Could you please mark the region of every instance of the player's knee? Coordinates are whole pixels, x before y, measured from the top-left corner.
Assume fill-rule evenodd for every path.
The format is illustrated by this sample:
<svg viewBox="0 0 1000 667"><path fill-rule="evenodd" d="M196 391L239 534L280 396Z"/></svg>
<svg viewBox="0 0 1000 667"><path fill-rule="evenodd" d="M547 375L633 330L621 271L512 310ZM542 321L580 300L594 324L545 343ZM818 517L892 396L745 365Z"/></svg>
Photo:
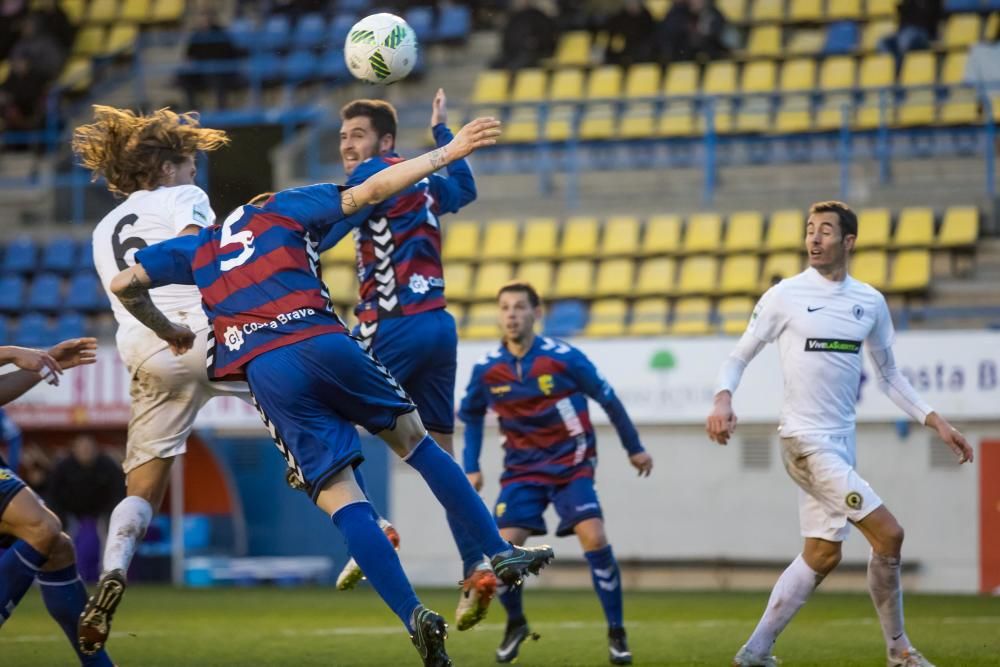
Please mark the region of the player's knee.
<svg viewBox="0 0 1000 667"><path fill-rule="evenodd" d="M885 529L880 537L881 546L883 555L891 555L896 556L900 553L904 539L904 529L896 522L894 522Z"/></svg>
<svg viewBox="0 0 1000 667"><path fill-rule="evenodd" d="M75 550L72 541L65 532L60 532L54 541L48 560L45 564L42 569L49 571L59 570L71 566L75 561Z"/></svg>
<svg viewBox="0 0 1000 667"><path fill-rule="evenodd" d="M24 526L19 535L23 539L37 551L48 556L52 554L62 533L62 526L60 520L50 512L41 512Z"/></svg>

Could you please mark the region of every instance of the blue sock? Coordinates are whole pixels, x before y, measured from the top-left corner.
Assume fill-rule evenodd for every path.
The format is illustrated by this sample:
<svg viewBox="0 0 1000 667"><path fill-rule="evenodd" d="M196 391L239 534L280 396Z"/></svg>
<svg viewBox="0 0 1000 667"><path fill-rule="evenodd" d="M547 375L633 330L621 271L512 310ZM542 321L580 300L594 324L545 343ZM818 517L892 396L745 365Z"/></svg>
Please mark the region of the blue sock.
<svg viewBox="0 0 1000 667"><path fill-rule="evenodd" d="M388 606L397 614L409 631L413 630L410 625L413 612L420 603L403 570L396 552L378 524L376 514L369 502L356 502L344 506L332 515L332 519L346 539L350 555L354 558L369 581Z"/></svg>
<svg viewBox="0 0 1000 667"><path fill-rule="evenodd" d="M50 615L60 626L68 638L82 665L89 667L112 667L113 663L104 649L88 656L79 651L77 643L77 623L87 601L87 591L77 572L76 564L73 564L63 569L49 572L43 571L38 573L38 579L41 589L43 600Z"/></svg>
<svg viewBox="0 0 1000 667"><path fill-rule="evenodd" d="M47 557L41 554L23 540L17 540L0 558L0 627L8 619L33 582L41 566L47 561Z"/></svg>
<svg viewBox="0 0 1000 667"><path fill-rule="evenodd" d="M408 464L420 473L435 496L448 513L456 518L478 544L482 552L491 557L510 550L511 546L500 534L491 513L471 485L462 470L450 455L441 448L428 434L405 459Z"/></svg>
<svg viewBox="0 0 1000 667"><path fill-rule="evenodd" d="M586 552L585 556L590 565L593 584L605 613L609 628L618 628L623 627L623 600L618 566L610 544L600 549Z"/></svg>
<svg viewBox="0 0 1000 667"><path fill-rule="evenodd" d="M526 621L523 610L522 599L523 586L505 586L498 596L507 613L509 623L518 623Z"/></svg>
<svg viewBox="0 0 1000 667"><path fill-rule="evenodd" d="M463 563L463 578L468 577L483 561L484 552L478 541L467 531L461 521L456 518L453 513L447 512L448 523Z"/></svg>

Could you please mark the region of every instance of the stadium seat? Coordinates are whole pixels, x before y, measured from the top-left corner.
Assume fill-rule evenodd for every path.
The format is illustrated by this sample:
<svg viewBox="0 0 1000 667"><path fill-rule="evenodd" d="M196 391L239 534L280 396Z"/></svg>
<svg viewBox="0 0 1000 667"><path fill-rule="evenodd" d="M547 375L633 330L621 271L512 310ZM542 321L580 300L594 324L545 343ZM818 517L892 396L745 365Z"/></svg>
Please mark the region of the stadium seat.
<svg viewBox="0 0 1000 667"><path fill-rule="evenodd" d="M778 25L763 25L751 29L747 44L747 53L749 57L778 57L782 55L782 42L781 27ZM758 0L754 5L760 4Z"/></svg>
<svg viewBox="0 0 1000 667"><path fill-rule="evenodd" d="M582 70L573 68L558 70L552 76L549 98L554 101L577 100L583 98L584 86L584 74Z"/></svg>
<svg viewBox="0 0 1000 667"><path fill-rule="evenodd" d="M83 20L85 14L86 4L86 0L60 0L59 4L67 16L69 20L74 26L78 26Z"/></svg>
<svg viewBox="0 0 1000 667"><path fill-rule="evenodd" d="M3 273L30 273L36 270L38 250L34 240L28 237L17 237L7 245L3 265Z"/></svg>
<svg viewBox="0 0 1000 667"><path fill-rule="evenodd" d="M87 238L80 241L77 256L76 269L93 272L95 268L93 256L93 243L91 238Z"/></svg>
<svg viewBox="0 0 1000 667"><path fill-rule="evenodd" d="M76 266L77 242L72 238L60 237L51 240L43 249L40 266L41 270L65 274L71 272Z"/></svg>
<svg viewBox="0 0 1000 667"><path fill-rule="evenodd" d="M519 230L517 220L497 219L489 222L485 227L481 249L481 257L486 260L513 259L517 254Z"/></svg>
<svg viewBox="0 0 1000 667"><path fill-rule="evenodd" d="M868 19L890 17L895 16L896 12L897 0L866 0L865 5L865 14Z"/></svg>
<svg viewBox="0 0 1000 667"><path fill-rule="evenodd" d="M784 0L755 0L750 3L751 9L750 19L754 22L772 21L776 22L784 20Z"/></svg>
<svg viewBox="0 0 1000 667"><path fill-rule="evenodd" d="M717 252L720 246L722 226L721 216L716 213L698 213L689 217L686 224L682 252L691 254L709 252Z"/></svg>
<svg viewBox="0 0 1000 667"><path fill-rule="evenodd" d="M289 54L284 60L282 66L282 75L285 82L289 84L298 84L312 79L318 75L318 63L313 53L306 50L296 50Z"/></svg>
<svg viewBox="0 0 1000 667"><path fill-rule="evenodd" d="M676 262L670 258L653 258L644 260L640 266L635 286L635 295L640 296L665 296L673 294L675 289Z"/></svg>
<svg viewBox="0 0 1000 667"><path fill-rule="evenodd" d="M618 136L623 139L639 139L653 137L657 132L655 104L647 102L630 103L622 115L620 124L618 128Z"/></svg>
<svg viewBox="0 0 1000 667"><path fill-rule="evenodd" d="M15 327L13 334L14 343L19 346L35 348L45 348L57 342L54 328L45 315L33 312L21 316Z"/></svg>
<svg viewBox="0 0 1000 667"><path fill-rule="evenodd" d="M601 248L599 253L600 257L628 256L632 257L638 254L639 248L639 235L640 229L638 219L632 216L612 216L605 222L602 237Z"/></svg>
<svg viewBox="0 0 1000 667"><path fill-rule="evenodd" d="M862 34L862 38L861 51L869 53L874 52L878 47L879 42L884 38L895 33L897 29L896 21L892 20L880 20L870 22L866 25Z"/></svg>
<svg viewBox="0 0 1000 667"><path fill-rule="evenodd" d="M693 63L673 63L668 68L664 83L664 95L672 98L676 97L693 96L698 93L699 79L698 67Z"/></svg>
<svg viewBox="0 0 1000 667"><path fill-rule="evenodd" d="M466 301L472 297L472 282L473 272L472 267L468 264L459 262L449 261L444 264L445 293L448 300Z"/></svg>
<svg viewBox="0 0 1000 667"><path fill-rule="evenodd" d="M932 209L927 207L910 207L902 209L899 213L892 245L897 248L919 247L926 248L932 245L934 237L934 214Z"/></svg>
<svg viewBox="0 0 1000 667"><path fill-rule="evenodd" d="M950 50L967 49L978 42L982 33L982 20L978 14L970 13L954 14L948 17L944 28L942 42L945 48Z"/></svg>
<svg viewBox="0 0 1000 667"><path fill-rule="evenodd" d="M661 21L665 16L669 10L671 4L671 0L645 0L643 3L650 13L654 21Z"/></svg>
<svg viewBox="0 0 1000 667"><path fill-rule="evenodd" d="M728 21L732 23L740 23L744 22L746 18L747 0L717 0L716 6Z"/></svg>
<svg viewBox="0 0 1000 667"><path fill-rule="evenodd" d="M658 93L660 88L661 70L657 64L651 63L637 63L628 68L625 83L625 97L630 98L655 97Z"/></svg>
<svg viewBox="0 0 1000 667"><path fill-rule="evenodd" d="M495 302L474 303L468 310L461 336L468 339L496 339L500 333L497 315L497 307Z"/></svg>
<svg viewBox="0 0 1000 667"><path fill-rule="evenodd" d="M291 28L289 18L282 14L268 16L257 35L261 48L268 51L276 51L284 49L289 45L291 37Z"/></svg>
<svg viewBox="0 0 1000 667"><path fill-rule="evenodd" d="M60 308L63 302L62 291L62 279L56 274L44 273L36 276L29 287L25 305L29 309L46 312L54 312Z"/></svg>
<svg viewBox="0 0 1000 667"><path fill-rule="evenodd" d="M820 72L820 90L825 93L833 91L842 91L854 89L856 83L856 68L854 58L847 56L833 56L824 60Z"/></svg>
<svg viewBox="0 0 1000 667"><path fill-rule="evenodd" d="M505 125L502 140L506 143L533 143L538 141L539 135L539 111L536 106L515 108Z"/></svg>
<svg viewBox="0 0 1000 667"><path fill-rule="evenodd" d="M334 16L329 25L329 44L338 45L343 45L351 29L356 21L355 15L342 13ZM329 49L338 53L343 61L342 48Z"/></svg>
<svg viewBox="0 0 1000 667"><path fill-rule="evenodd" d="M936 246L942 248L962 248L974 246L978 238L979 228L979 212L977 208L972 206L951 206L945 210L940 230L937 237Z"/></svg>
<svg viewBox="0 0 1000 667"><path fill-rule="evenodd" d="M888 264L887 253L883 250L867 250L855 254L850 263L849 268L850 274L856 279L880 290L885 287Z"/></svg>
<svg viewBox="0 0 1000 667"><path fill-rule="evenodd" d="M755 61L746 64L742 70L741 90L743 94L762 93L773 93L776 86L777 74L776 69L776 65L774 61Z"/></svg>
<svg viewBox="0 0 1000 667"><path fill-rule="evenodd" d="M741 335L744 331L750 318L754 305L753 300L747 297L727 297L719 300L716 311L719 322L719 330L723 333L733 335Z"/></svg>
<svg viewBox="0 0 1000 667"><path fill-rule="evenodd" d="M797 252L781 252L766 256L761 274L761 281L757 291L763 292L770 288L773 284L783 279L796 275L802 271L802 256Z"/></svg>
<svg viewBox="0 0 1000 667"><path fill-rule="evenodd" d="M87 10L86 17L86 23L108 24L112 22L117 18L118 10L118 0L90 0Z"/></svg>
<svg viewBox="0 0 1000 667"><path fill-rule="evenodd" d="M814 56L823 51L826 35L825 31L817 29L799 29L792 32L785 48L785 53L790 56L800 56L807 55Z"/></svg>
<svg viewBox="0 0 1000 667"><path fill-rule="evenodd" d="M587 298L591 296L594 285L594 269L592 260L575 259L562 262L557 270L553 292L553 297L557 299L568 298Z"/></svg>
<svg viewBox="0 0 1000 667"><path fill-rule="evenodd" d="M852 127L857 130L872 130L879 127L884 123L889 124L895 116L895 96L884 90L880 92L871 92L864 95L856 107Z"/></svg>
<svg viewBox="0 0 1000 667"><path fill-rule="evenodd" d="M968 52L951 52L945 55L940 81L941 85L950 86L958 85L963 83L968 55Z"/></svg>
<svg viewBox="0 0 1000 667"><path fill-rule="evenodd" d="M715 257L704 255L696 255L685 259L682 263L679 272L678 287L677 291L681 295L712 294L716 291L718 268L718 262Z"/></svg>
<svg viewBox="0 0 1000 667"><path fill-rule="evenodd" d="M545 71L537 68L525 68L516 72L510 98L512 102L518 103L535 102L541 102L545 97L546 93L547 75Z"/></svg>
<svg viewBox="0 0 1000 667"><path fill-rule="evenodd" d="M186 8L186 4L185 0L156 0L150 13L150 21L156 23L176 23L181 19Z"/></svg>
<svg viewBox="0 0 1000 667"><path fill-rule="evenodd" d="M516 272L516 279L520 281L527 282L533 285L543 299L547 297L551 289L554 271L552 262L544 260L535 260L521 263Z"/></svg>
<svg viewBox="0 0 1000 667"><path fill-rule="evenodd" d="M864 16L864 12L862 8L862 0L829 0L826 18L833 21L850 21L861 20Z"/></svg>
<svg viewBox="0 0 1000 667"><path fill-rule="evenodd" d="M774 131L780 134L790 134L806 132L810 130L813 124L811 103L809 95L788 95L781 99L781 103L775 118Z"/></svg>
<svg viewBox="0 0 1000 667"><path fill-rule="evenodd" d="M893 263L891 275L887 290L896 293L910 293L926 291L929 287L931 275L931 258L929 250L924 249L899 251L896 256Z"/></svg>
<svg viewBox="0 0 1000 667"><path fill-rule="evenodd" d="M581 30L579 31L571 31L563 34L559 41L555 55L555 63L557 67L578 66L590 66L591 44L591 34L587 31Z"/></svg>
<svg viewBox="0 0 1000 667"><path fill-rule="evenodd" d="M845 122L845 109L847 117L847 122L850 123L853 116L854 103L850 93L839 93L826 96L821 106L817 109L813 128L818 131L828 131L839 130Z"/></svg>
<svg viewBox="0 0 1000 667"><path fill-rule="evenodd" d="M11 313L15 313L21 311L24 305L24 293L25 283L22 277L15 275L4 275L0 277L0 312Z"/></svg>
<svg viewBox="0 0 1000 667"><path fill-rule="evenodd" d="M471 297L477 300L495 299L498 291L502 285L511 280L513 271L509 262L487 262L480 265L476 275Z"/></svg>
<svg viewBox="0 0 1000 667"><path fill-rule="evenodd" d="M939 123L943 125L969 125L979 123L981 114L980 103L976 96L976 92L970 89L962 88L951 90L947 99L940 103L938 118Z"/></svg>
<svg viewBox="0 0 1000 667"><path fill-rule="evenodd" d="M586 97L591 100L598 99L614 99L621 95L623 73L622 68L616 65L606 65L593 70L588 78L586 90Z"/></svg>
<svg viewBox="0 0 1000 667"><path fill-rule="evenodd" d="M894 84L895 76L895 66L892 56L885 52L866 56L862 59L860 67L859 84L860 88L867 90L872 90L890 87Z"/></svg>
<svg viewBox="0 0 1000 667"><path fill-rule="evenodd" d="M786 21L793 22L820 22L824 17L824 4L823 0L788 0L788 4Z"/></svg>
<svg viewBox="0 0 1000 667"><path fill-rule="evenodd" d="M606 140L615 137L617 113L614 104L589 104L585 110L579 128L579 138L583 140Z"/></svg>
<svg viewBox="0 0 1000 667"><path fill-rule="evenodd" d="M480 227L478 222L472 221L459 220L459 221L450 222L444 227L442 255L445 260L471 260L477 257L479 249Z"/></svg>
<svg viewBox="0 0 1000 667"><path fill-rule="evenodd" d="M588 315L586 305L580 300L568 300L554 303L549 309L544 321L544 333L549 336L568 337L575 335L585 327Z"/></svg>
<svg viewBox="0 0 1000 667"><path fill-rule="evenodd" d="M564 222L560 252L561 257L567 258L588 257L595 255L598 247L599 226L596 218L576 216L568 219Z"/></svg>
<svg viewBox="0 0 1000 667"><path fill-rule="evenodd" d="M598 297L613 296L628 296L632 291L635 284L635 262L629 258L617 258L615 259L604 259L599 261L594 295Z"/></svg>
<svg viewBox="0 0 1000 667"><path fill-rule="evenodd" d="M805 230L805 217L801 211L792 209L775 211L771 216L765 239L764 247L770 252L781 250L802 249Z"/></svg>
<svg viewBox="0 0 1000 667"><path fill-rule="evenodd" d="M733 132L733 117L734 101L730 98L714 98L711 100L706 101L706 105L711 105L712 111L712 121L714 124L714 129L717 134L727 134ZM695 121L696 133L703 135L708 132L708 110L707 107L695 115Z"/></svg>
<svg viewBox="0 0 1000 667"><path fill-rule="evenodd" d="M756 251L760 248L763 226L763 217L759 212L753 211L732 213L728 219L723 246L724 253L732 253L746 251Z"/></svg>
<svg viewBox="0 0 1000 667"><path fill-rule="evenodd" d="M75 94L83 93L89 89L93 82L93 62L90 57L83 57L75 56L68 59L57 81L57 84Z"/></svg>
<svg viewBox="0 0 1000 667"><path fill-rule="evenodd" d="M649 335L664 335L667 331L668 303L666 299L653 297L640 299L634 302L630 321L627 328L628 335L636 336Z"/></svg>
<svg viewBox="0 0 1000 667"><path fill-rule="evenodd" d="M325 81L340 82L345 82L349 79L353 78L348 68L342 53L340 50L331 48L325 51L320 58L316 73L319 78ZM430 131L428 128L428 142L433 144L433 139Z"/></svg>
<svg viewBox="0 0 1000 667"><path fill-rule="evenodd" d="M466 305L449 300L446 311L451 314L454 319L460 337L462 337L464 329L466 313Z"/></svg>
<svg viewBox="0 0 1000 667"><path fill-rule="evenodd" d="M625 301L618 298L596 300L591 304L588 321L584 332L584 336L595 337L623 336L625 332L625 324L627 309Z"/></svg>
<svg viewBox="0 0 1000 667"><path fill-rule="evenodd" d="M721 275L716 293L727 295L736 294L754 294L758 288L759 280L760 262L756 254L739 254L725 257L721 268Z"/></svg>
<svg viewBox="0 0 1000 667"><path fill-rule="evenodd" d="M681 222L679 216L669 214L653 216L647 221L643 238L641 253L645 256L675 254L680 250Z"/></svg>
<svg viewBox="0 0 1000 667"><path fill-rule="evenodd" d="M490 104L505 103L508 98L509 72L502 70L484 70L479 73L475 83L471 99L473 104Z"/></svg>
<svg viewBox="0 0 1000 667"><path fill-rule="evenodd" d="M329 249L322 255L322 259L324 266L327 264L352 264L356 263L356 252L354 240L352 235L348 235L343 238L333 247Z"/></svg>
<svg viewBox="0 0 1000 667"><path fill-rule="evenodd" d="M890 211L885 208L876 208L874 209L863 209L858 214L858 237L855 245L856 249L879 248L888 247L890 238L891 216Z"/></svg>
<svg viewBox="0 0 1000 667"><path fill-rule="evenodd" d="M702 335L710 333L711 329L710 321L711 309L709 298L680 298L675 303L669 332L674 335Z"/></svg>
<svg viewBox="0 0 1000 667"><path fill-rule="evenodd" d="M936 115L936 102L934 90L928 90L921 89L908 92L896 107L895 125L899 127L913 127L928 126L934 123Z"/></svg>
<svg viewBox="0 0 1000 667"><path fill-rule="evenodd" d="M572 105L563 104L550 107L544 130L546 140L556 142L565 141L573 136L576 116L576 108Z"/></svg>
<svg viewBox="0 0 1000 667"><path fill-rule="evenodd" d="M124 0L121 6L119 18L124 21L135 23L145 23L150 19L151 0Z"/></svg>
<svg viewBox="0 0 1000 667"><path fill-rule="evenodd" d="M75 312L68 312L60 314L54 325L54 339L59 341L82 337L86 335L86 329L83 316Z"/></svg>
<svg viewBox="0 0 1000 667"><path fill-rule="evenodd" d="M548 259L555 258L557 245L558 225L557 221L551 218L537 218L527 220L523 229L521 249L518 255L523 258L539 258Z"/></svg>
<svg viewBox="0 0 1000 667"><path fill-rule="evenodd" d="M771 128L771 103L769 97L751 97L745 98L736 118L735 131L742 133L765 133ZM724 125L720 123L718 131L723 132ZM715 120L720 121L720 115Z"/></svg>
<svg viewBox="0 0 1000 667"><path fill-rule="evenodd" d="M681 101L670 102L661 114L657 130L659 135L665 137L682 137L689 136L695 133L694 111L693 103Z"/></svg>
<svg viewBox="0 0 1000 667"><path fill-rule="evenodd" d="M327 25L322 15L318 13L311 13L301 16L296 24L293 34L293 43L296 49L308 49L320 47L324 44L327 31Z"/></svg>
<svg viewBox="0 0 1000 667"><path fill-rule="evenodd" d="M453 43L466 42L472 31L470 8L464 5L447 3L439 8L439 18L435 33L435 40L443 42Z"/></svg>
<svg viewBox="0 0 1000 667"><path fill-rule="evenodd" d="M794 92L810 92L815 88L816 64L814 58L801 58L787 61L781 69L780 90L785 93Z"/></svg>
<svg viewBox="0 0 1000 667"><path fill-rule="evenodd" d="M107 297L94 270L90 269L80 271L72 276L68 285L65 307L82 312L90 313L105 309L107 305Z"/></svg>
<svg viewBox="0 0 1000 667"><path fill-rule="evenodd" d="M705 75L702 93L706 95L731 95L736 93L736 66L734 62L730 61L716 61L708 64Z"/></svg>
<svg viewBox="0 0 1000 667"><path fill-rule="evenodd" d="M94 56L103 52L105 45L105 30L104 26L96 25L87 25L80 28L75 39L72 51L72 55L77 56Z"/></svg>
<svg viewBox="0 0 1000 667"><path fill-rule="evenodd" d="M323 268L322 277L330 292L330 297L333 302L339 304L352 304L358 300L358 290L357 273L352 267L345 265L332 265Z"/></svg>
<svg viewBox="0 0 1000 667"><path fill-rule="evenodd" d="M414 33L419 44L424 44L431 43L434 39L434 12L432 8L425 6L414 6L406 10L403 18L410 26Z"/></svg>
<svg viewBox="0 0 1000 667"><path fill-rule="evenodd" d="M900 85L904 87L933 86L936 81L936 59L934 53L927 51L910 51L905 54L899 80Z"/></svg>

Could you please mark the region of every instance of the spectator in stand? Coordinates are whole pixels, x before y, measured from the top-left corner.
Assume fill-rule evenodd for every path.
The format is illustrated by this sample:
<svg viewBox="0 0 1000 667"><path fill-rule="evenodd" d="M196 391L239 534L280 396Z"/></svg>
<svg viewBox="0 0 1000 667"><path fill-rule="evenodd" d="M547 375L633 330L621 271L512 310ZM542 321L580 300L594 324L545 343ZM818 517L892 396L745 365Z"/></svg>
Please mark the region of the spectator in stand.
<svg viewBox="0 0 1000 667"><path fill-rule="evenodd" d="M938 25L943 13L941 0L900 0L897 6L898 22L898 32L881 39L877 47L881 51L892 53L895 57L898 71L904 54L910 51L929 49L932 41L936 38Z"/></svg>
<svg viewBox="0 0 1000 667"><path fill-rule="evenodd" d="M508 69L516 69L537 66L542 59L551 55L554 51L557 31L554 19L537 7L533 0L514 0L510 14L501 36L501 51L491 66Z"/></svg>
<svg viewBox="0 0 1000 667"><path fill-rule="evenodd" d="M238 60L244 57L244 52L234 44L228 32L221 24L215 11L207 7L197 15L194 28L190 36L186 52L187 61L178 74L178 82L185 92L189 109L199 108L196 97L198 92L205 90L214 90L217 108L225 108L228 91L245 86L244 79L238 68Z"/></svg>
<svg viewBox="0 0 1000 667"><path fill-rule="evenodd" d="M66 60L68 52L59 43L55 36L46 29L43 17L32 13L22 22L20 35L17 41L12 47L9 54L9 59L21 58L25 59L30 63L33 74L44 79L46 83L53 81L61 72Z"/></svg>
<svg viewBox="0 0 1000 667"><path fill-rule="evenodd" d="M33 3L32 15L38 17L45 31L53 37L62 48L64 53L70 53L76 35L77 29L69 19L66 13L56 0L38 0Z"/></svg>
<svg viewBox="0 0 1000 667"><path fill-rule="evenodd" d="M48 498L49 481L52 468L52 461L46 452L35 442L28 442L23 446L19 471L24 482L37 494L43 498Z"/></svg>
<svg viewBox="0 0 1000 667"><path fill-rule="evenodd" d="M41 128L44 124L45 95L48 83L45 79L33 70L31 61L21 56L12 56L9 62L10 66L8 77L0 87L0 130L28 131Z"/></svg>
<svg viewBox="0 0 1000 667"><path fill-rule="evenodd" d="M627 67L633 63L652 61L655 51L655 25L651 14L640 0L625 0L621 9L608 20L605 28L608 34L608 42L605 55L605 63Z"/></svg>
<svg viewBox="0 0 1000 667"><path fill-rule="evenodd" d="M730 29L725 17L715 5L714 0L676 0L658 27L658 41L660 48L660 58L663 63L696 60L701 62L720 59L726 57L730 51L729 37Z"/></svg>
<svg viewBox="0 0 1000 667"><path fill-rule="evenodd" d="M17 40L19 36L21 23L28 13L28 0L0 0L0 60L6 59L12 46Z"/></svg>
<svg viewBox="0 0 1000 667"><path fill-rule="evenodd" d="M973 46L969 51L963 78L963 84L973 87L991 100L992 111L995 119L1000 109L1000 21L996 21L997 28L993 35L986 35L984 41ZM997 145L1000 147L1000 138Z"/></svg>

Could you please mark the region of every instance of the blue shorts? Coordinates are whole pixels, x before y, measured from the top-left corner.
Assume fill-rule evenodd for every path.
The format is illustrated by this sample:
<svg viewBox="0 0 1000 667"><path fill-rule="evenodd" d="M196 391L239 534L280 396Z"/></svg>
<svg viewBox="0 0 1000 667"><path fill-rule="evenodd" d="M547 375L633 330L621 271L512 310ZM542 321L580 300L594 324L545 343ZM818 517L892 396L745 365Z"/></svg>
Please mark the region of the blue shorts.
<svg viewBox="0 0 1000 667"><path fill-rule="evenodd" d="M410 395L415 403L424 426L431 431L448 434L454 432L455 410L454 403L458 337L454 317L443 308L408 316L378 320L370 347L378 359L384 364ZM355 335L360 335L360 325L354 329ZM370 333L370 324L366 328Z"/></svg>
<svg viewBox="0 0 1000 667"><path fill-rule="evenodd" d="M26 488L26 484L21 480L13 470L6 466L0 465L0 518L1 520L8 505L13 499L22 489ZM0 535L0 548L7 548L17 539L12 536L6 535Z"/></svg>
<svg viewBox="0 0 1000 667"><path fill-rule="evenodd" d="M345 334L334 333L318 336L268 351L250 361L245 370L256 407L290 468L309 486L314 501L328 479L348 466L356 466L363 461L359 437L353 425L358 424L374 434L394 426L399 416L413 411L416 407L389 372L365 350L357 339Z"/></svg>
<svg viewBox="0 0 1000 667"><path fill-rule="evenodd" d="M603 517L592 477L583 477L562 485L549 485L534 483L512 483L502 488L494 510L497 526L502 529L516 527L530 530L533 535L546 535L547 529L543 514L550 502L554 505L560 520L555 534L560 537L572 534L575 525L586 519Z"/></svg>

